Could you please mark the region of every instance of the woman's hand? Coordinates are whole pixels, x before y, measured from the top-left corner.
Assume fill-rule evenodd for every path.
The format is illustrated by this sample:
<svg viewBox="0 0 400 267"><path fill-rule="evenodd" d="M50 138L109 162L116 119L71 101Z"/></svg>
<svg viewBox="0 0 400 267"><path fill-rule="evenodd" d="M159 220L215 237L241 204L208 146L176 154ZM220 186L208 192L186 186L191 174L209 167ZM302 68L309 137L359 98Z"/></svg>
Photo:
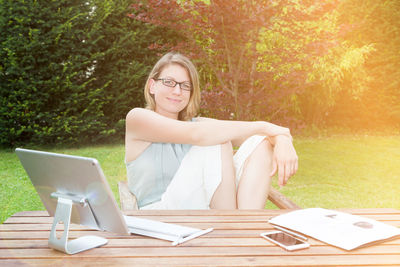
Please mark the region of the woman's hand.
<svg viewBox="0 0 400 267"><path fill-rule="evenodd" d="M278 171L278 182L279 186L283 186L287 184L288 179L296 173L298 168L298 157L295 150L291 139L285 135L279 135L275 137L275 143L273 155L273 166L271 176L275 175Z"/></svg>

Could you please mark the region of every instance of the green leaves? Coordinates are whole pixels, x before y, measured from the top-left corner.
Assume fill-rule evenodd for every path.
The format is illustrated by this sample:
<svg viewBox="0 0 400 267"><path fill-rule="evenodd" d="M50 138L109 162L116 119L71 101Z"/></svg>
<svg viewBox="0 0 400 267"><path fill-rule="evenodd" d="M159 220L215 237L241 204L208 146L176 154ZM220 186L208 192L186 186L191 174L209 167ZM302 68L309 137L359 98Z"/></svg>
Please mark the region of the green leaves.
<svg viewBox="0 0 400 267"><path fill-rule="evenodd" d="M130 1L122 0L98 0L22 1L0 0L0 146L9 146L14 147L21 144L61 144L94 143L115 140L123 141L124 127L119 122L132 107L142 105L142 89L149 69L155 59L155 53L147 53L147 46L156 39L162 40L153 28L136 22L127 17Z"/></svg>

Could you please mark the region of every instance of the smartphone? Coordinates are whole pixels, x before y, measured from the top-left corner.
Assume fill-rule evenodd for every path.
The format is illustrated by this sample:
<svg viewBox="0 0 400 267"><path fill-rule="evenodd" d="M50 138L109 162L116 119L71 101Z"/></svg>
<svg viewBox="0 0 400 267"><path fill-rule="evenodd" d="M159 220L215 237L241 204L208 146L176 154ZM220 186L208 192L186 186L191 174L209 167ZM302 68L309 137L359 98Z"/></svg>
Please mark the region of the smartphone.
<svg viewBox="0 0 400 267"><path fill-rule="evenodd" d="M276 244L289 251L291 251L308 248L310 245L304 241L296 238L284 232L280 231L271 231L269 232L261 233L260 236Z"/></svg>

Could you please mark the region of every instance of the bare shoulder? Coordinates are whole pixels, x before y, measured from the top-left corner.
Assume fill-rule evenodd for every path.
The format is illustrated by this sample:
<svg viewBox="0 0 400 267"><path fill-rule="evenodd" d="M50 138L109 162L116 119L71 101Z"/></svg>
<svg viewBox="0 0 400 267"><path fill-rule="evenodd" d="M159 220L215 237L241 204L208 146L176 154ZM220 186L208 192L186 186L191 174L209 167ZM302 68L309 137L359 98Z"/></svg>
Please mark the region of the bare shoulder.
<svg viewBox="0 0 400 267"><path fill-rule="evenodd" d="M133 108L128 112L126 116L126 122L138 119L141 117L146 116L149 112L149 110L142 108Z"/></svg>
<svg viewBox="0 0 400 267"><path fill-rule="evenodd" d="M162 116L151 110L143 108L134 108L128 112L126 116L126 128L128 132L132 134L141 129L144 127L146 128L151 127L152 124L156 125L158 124L160 119L162 119Z"/></svg>

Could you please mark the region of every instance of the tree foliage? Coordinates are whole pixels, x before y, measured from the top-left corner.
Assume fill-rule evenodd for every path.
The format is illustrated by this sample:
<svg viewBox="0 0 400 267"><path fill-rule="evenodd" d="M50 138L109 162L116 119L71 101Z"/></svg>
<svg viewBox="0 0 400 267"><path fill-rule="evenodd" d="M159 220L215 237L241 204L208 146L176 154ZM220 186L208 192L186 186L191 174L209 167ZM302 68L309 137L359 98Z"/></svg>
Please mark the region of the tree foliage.
<svg viewBox="0 0 400 267"><path fill-rule="evenodd" d="M266 1L212 1L208 2L198 1L162 1L150 0L143 3L132 4L135 11L133 18L155 25L162 26L173 30L183 37L179 44L169 44L170 49L181 50L199 64L203 76L208 82L207 86L213 90L204 90L205 109L224 117L234 114L238 118L245 117L246 109L243 105L244 94L253 89L255 84L258 80L257 61L256 44L260 27L266 23L277 7L272 6ZM214 101L223 96L230 98L233 101L224 101L225 105L220 105L216 111L210 108L216 106Z"/></svg>
<svg viewBox="0 0 400 267"><path fill-rule="evenodd" d="M2 144L15 144L28 140L35 143L43 143L61 141L74 141L78 138L77 133L85 136L94 134L93 129L106 129L105 123L98 115L101 111L103 103L102 98L102 87L89 91L88 87L94 80L88 73L96 57L92 46L86 43L88 31L90 34L92 24L87 17L90 11L90 6L83 1L52 1L44 3L40 1L9 1L3 0L0 4L0 13L1 48L0 52L1 64L0 80L1 88L0 102L1 116L0 126L2 130L0 140Z"/></svg>
<svg viewBox="0 0 400 267"><path fill-rule="evenodd" d="M54 1L22 1L0 0L0 60L0 144L6 146L14 146L27 143L40 144L64 144L94 143L118 139L123 141L124 127L123 119L129 108L142 103L142 85L149 68L153 64L155 53L149 53L146 48L153 39L160 37L160 31L131 20L127 17L129 2L124 0L106 1L86 1L82 0Z"/></svg>
<svg viewBox="0 0 400 267"><path fill-rule="evenodd" d="M342 38L343 30L339 21L340 15L337 8L339 1L287 0L272 1L262 0L245 1L239 0L229 1L225 0L199 1L169 1L149 0L144 3L133 4L135 11L133 18L155 25L161 25L174 30L183 36L181 43L169 48L183 51L197 61L207 82L203 94L203 108L210 114L220 117L234 117L240 119L259 119L276 121L287 124L322 123L327 113L331 110L342 90L347 90L349 94L358 95L364 90L361 75L351 75L354 71L363 67L367 56L375 49L370 43L357 46L349 44ZM344 86L351 76L351 86Z"/></svg>
<svg viewBox="0 0 400 267"><path fill-rule="evenodd" d="M400 56L399 52L400 44L400 2L395 0L381 1L375 1L345 0L338 6L339 22L347 27L343 34L342 38L350 45L357 48L363 47L367 45L373 48L363 66L345 74L343 87L354 87L354 80L362 82L362 90L358 95L350 94L345 90L341 95L328 118L335 124L341 124L349 127L366 128L381 128L387 126L396 127L400 126Z"/></svg>

